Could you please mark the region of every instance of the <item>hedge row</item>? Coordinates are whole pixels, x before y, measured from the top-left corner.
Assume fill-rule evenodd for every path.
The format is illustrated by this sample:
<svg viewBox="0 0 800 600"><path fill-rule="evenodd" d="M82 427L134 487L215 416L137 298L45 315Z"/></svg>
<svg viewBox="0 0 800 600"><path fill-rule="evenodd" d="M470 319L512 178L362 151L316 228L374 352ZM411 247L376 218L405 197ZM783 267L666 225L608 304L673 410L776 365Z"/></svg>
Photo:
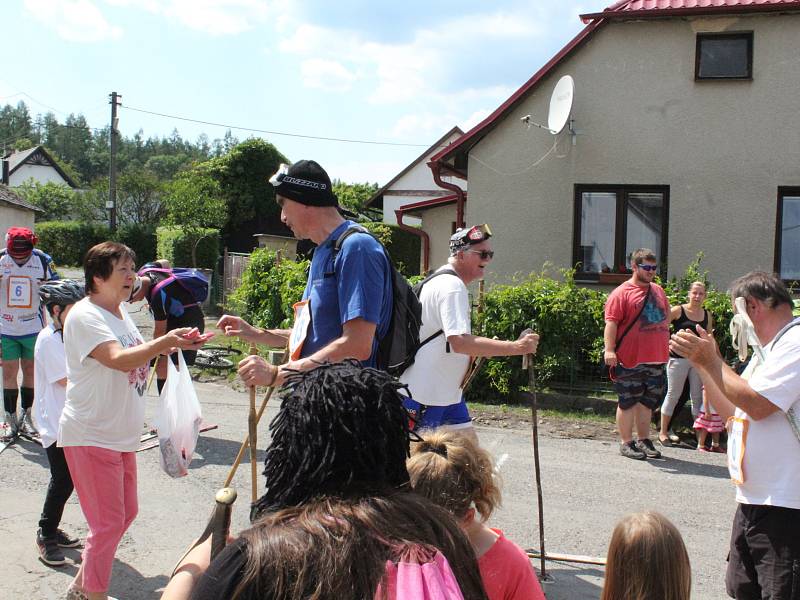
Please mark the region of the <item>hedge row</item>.
<svg viewBox="0 0 800 600"><path fill-rule="evenodd" d="M121 242L132 248L136 253L138 264L154 260L156 256L156 235L154 227L137 225L122 225L113 234L107 225L72 221L53 221L36 223L35 228L39 241L38 246L50 255L57 265L82 265L84 257L89 248L104 241L113 240Z"/></svg>
<svg viewBox="0 0 800 600"><path fill-rule="evenodd" d="M158 258L168 259L174 266L193 266L201 268L215 269L220 249L220 230L208 228L201 229L198 236L188 234L178 227L157 227L157 250ZM197 264L193 265L192 254L192 248L195 244Z"/></svg>

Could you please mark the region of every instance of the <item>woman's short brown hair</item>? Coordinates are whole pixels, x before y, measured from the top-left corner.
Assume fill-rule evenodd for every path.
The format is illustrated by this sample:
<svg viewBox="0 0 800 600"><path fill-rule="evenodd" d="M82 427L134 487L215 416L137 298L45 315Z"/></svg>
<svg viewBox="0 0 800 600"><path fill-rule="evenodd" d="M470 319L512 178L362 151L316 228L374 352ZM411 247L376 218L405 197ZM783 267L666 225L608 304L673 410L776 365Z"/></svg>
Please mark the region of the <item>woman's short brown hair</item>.
<svg viewBox="0 0 800 600"><path fill-rule="evenodd" d="M626 515L615 527L607 554L605 580L601 600L689 600L691 591L691 570L687 551L679 530L665 517L654 510Z"/></svg>
<svg viewBox="0 0 800 600"><path fill-rule="evenodd" d="M98 277L104 281L110 277L115 263L117 263L121 260L128 258L135 262L136 258L135 252L127 246L117 242L107 241L96 245L89 249L84 257L85 286L87 293L92 293L96 292L94 284L94 277Z"/></svg>

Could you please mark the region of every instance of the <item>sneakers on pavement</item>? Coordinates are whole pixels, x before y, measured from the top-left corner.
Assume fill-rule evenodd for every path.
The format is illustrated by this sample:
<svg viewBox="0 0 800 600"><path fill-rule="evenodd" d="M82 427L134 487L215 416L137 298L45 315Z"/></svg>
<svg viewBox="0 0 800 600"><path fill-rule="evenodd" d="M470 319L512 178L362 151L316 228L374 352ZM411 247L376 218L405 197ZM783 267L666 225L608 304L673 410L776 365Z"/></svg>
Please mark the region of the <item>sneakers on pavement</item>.
<svg viewBox="0 0 800 600"><path fill-rule="evenodd" d="M60 529L57 529L55 538L59 547L66 548L76 548L80 546L81 542L79 538L71 536Z"/></svg>
<svg viewBox="0 0 800 600"><path fill-rule="evenodd" d="M5 443L12 441L18 434L18 422L16 413L5 412L5 430L2 436L2 441Z"/></svg>
<svg viewBox="0 0 800 600"><path fill-rule="evenodd" d="M56 537L44 537L40 528L37 532L36 541L41 561L50 566L63 566L66 562L65 557L59 547Z"/></svg>
<svg viewBox="0 0 800 600"><path fill-rule="evenodd" d="M620 454L625 457L638 460L646 460L646 454L638 448L636 442L631 441L626 443L622 443L620 446Z"/></svg>
<svg viewBox="0 0 800 600"><path fill-rule="evenodd" d="M644 453L647 458L657 459L662 457L661 452L656 449L652 441L648 438L640 440L636 443L637 448Z"/></svg>
<svg viewBox="0 0 800 600"><path fill-rule="evenodd" d="M33 423L31 413L31 409L28 409L23 412L22 418L19 424L19 431L23 434L32 435L34 436L39 434Z"/></svg>

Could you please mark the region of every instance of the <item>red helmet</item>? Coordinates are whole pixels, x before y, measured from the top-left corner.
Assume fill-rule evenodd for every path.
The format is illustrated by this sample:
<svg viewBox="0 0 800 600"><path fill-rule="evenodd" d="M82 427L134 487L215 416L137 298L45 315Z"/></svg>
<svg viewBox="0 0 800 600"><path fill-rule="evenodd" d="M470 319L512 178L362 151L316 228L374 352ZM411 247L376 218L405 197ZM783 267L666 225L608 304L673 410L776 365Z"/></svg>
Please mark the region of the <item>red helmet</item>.
<svg viewBox="0 0 800 600"><path fill-rule="evenodd" d="M29 256L38 240L37 236L30 229L22 227L12 227L8 229L6 236L6 246L8 253L12 258L21 259Z"/></svg>

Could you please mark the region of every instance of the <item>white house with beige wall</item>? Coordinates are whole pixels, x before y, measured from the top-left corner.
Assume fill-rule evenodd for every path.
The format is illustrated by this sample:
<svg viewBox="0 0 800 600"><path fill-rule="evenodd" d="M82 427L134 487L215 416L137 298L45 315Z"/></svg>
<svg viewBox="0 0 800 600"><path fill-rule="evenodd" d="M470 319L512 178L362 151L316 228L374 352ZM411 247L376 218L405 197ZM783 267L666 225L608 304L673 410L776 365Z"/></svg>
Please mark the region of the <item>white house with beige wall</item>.
<svg viewBox="0 0 800 600"><path fill-rule="evenodd" d="M750 269L778 270L786 279L800 279L800 1L766 1L757 5L727 0L710 7L686 8L683 0L656 3L634 0L619 2L602 13L584 15L587 27L492 115L431 159L435 170L470 181L465 220L469 224L490 222L496 254L490 271L495 280L506 281L514 274L541 270L545 262L557 267L578 267L576 278L589 283L612 283L622 278L609 273L623 269L632 250L643 245L654 248L667 276L679 275L700 251L713 282L722 286ZM573 136L568 128L556 136L522 123L524 115L546 122L550 95L558 79L567 74L575 79ZM444 249L455 210L451 206L437 208L451 216L424 214L424 228L432 233L432 256Z"/></svg>

